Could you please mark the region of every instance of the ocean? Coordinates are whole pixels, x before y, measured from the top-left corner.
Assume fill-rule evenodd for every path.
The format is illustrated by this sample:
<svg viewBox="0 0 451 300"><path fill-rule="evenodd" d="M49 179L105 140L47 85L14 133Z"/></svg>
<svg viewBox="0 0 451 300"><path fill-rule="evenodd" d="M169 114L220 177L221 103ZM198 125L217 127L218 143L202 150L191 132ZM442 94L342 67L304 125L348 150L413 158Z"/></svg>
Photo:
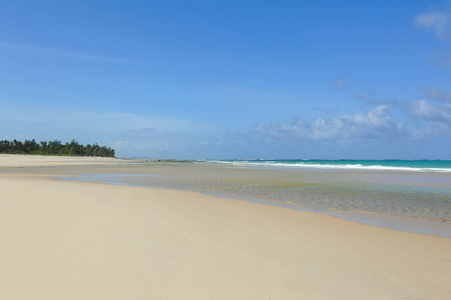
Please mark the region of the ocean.
<svg viewBox="0 0 451 300"><path fill-rule="evenodd" d="M205 160L205 162L219 163L246 166L271 167L302 168L335 169L375 170L411 171L420 172L451 172L451 160L316 160L304 159L264 160L259 159L255 160Z"/></svg>

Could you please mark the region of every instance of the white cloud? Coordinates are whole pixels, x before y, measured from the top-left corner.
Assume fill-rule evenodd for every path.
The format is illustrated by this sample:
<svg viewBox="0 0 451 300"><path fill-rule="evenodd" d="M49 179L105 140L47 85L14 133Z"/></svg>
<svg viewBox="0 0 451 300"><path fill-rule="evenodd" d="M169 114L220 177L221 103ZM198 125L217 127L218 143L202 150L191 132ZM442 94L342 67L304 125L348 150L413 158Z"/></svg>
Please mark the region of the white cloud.
<svg viewBox="0 0 451 300"><path fill-rule="evenodd" d="M437 106L433 106L428 104L425 100L421 99L414 102L411 107L411 110L413 114L421 119L432 122L440 123L444 123L446 125L451 127L451 103L445 103L441 105Z"/></svg>
<svg viewBox="0 0 451 300"><path fill-rule="evenodd" d="M386 139L394 137L409 137L409 133L404 127L402 123L395 123L389 116L387 112L388 108L384 105L379 105L365 115L361 114L336 116L328 120L318 119L316 121L309 123L300 118L289 124L280 125L275 123L265 124L255 126L254 130L262 134L271 140L275 140L288 138L318 140L344 140L367 139Z"/></svg>
<svg viewBox="0 0 451 300"><path fill-rule="evenodd" d="M446 140L451 134L451 103L441 102L438 104L432 105L425 100L421 99L413 102L410 107L410 111L412 114L417 125L417 134L422 137L429 137L436 136L442 139Z"/></svg>
<svg viewBox="0 0 451 300"><path fill-rule="evenodd" d="M422 13L416 16L414 20L414 25L420 28L423 28L428 30L432 30L436 36L443 36L451 22L451 13L445 12L436 11L434 12Z"/></svg>

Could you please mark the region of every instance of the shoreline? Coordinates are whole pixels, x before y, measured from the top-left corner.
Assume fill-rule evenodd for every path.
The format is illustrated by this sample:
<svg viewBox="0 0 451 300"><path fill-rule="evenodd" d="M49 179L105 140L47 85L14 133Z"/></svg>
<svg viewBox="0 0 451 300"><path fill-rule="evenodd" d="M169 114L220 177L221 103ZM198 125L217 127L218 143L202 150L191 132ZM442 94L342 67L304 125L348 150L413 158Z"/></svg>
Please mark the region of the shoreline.
<svg viewBox="0 0 451 300"><path fill-rule="evenodd" d="M5 271L0 276L0 292L6 299L59 299L63 298L94 299L287 299L313 298L356 299L445 299L451 292L451 239L399 231L347 221L321 213L314 213L258 204L239 200L218 198L191 191L179 191L60 180L42 177L49 174L47 169L38 167L40 173L0 174L0 189L2 197L0 203L0 267ZM79 172L75 159L67 169ZM66 168L51 168L56 174ZM87 164L82 159L78 164ZM97 160L101 164L111 164Z"/></svg>
<svg viewBox="0 0 451 300"><path fill-rule="evenodd" d="M448 174L440 173L433 173L425 177L424 173L410 173L406 176L404 172L385 171L371 172L359 170L345 170L341 171L333 170L322 171L317 169L309 170L301 170L251 167L247 168L220 165L168 160L130 160L115 158L87 157L16 155L0 155L0 166L12 169L19 168L11 173L21 173L25 170L33 170L38 174L43 172L48 174L58 171L53 167L58 167L60 174L52 177L68 180L105 183L116 185L132 186L184 191L196 191L203 194L226 199L231 198L256 203L315 213L325 213L331 216L363 224L422 234L451 238L451 220L448 215L448 221L441 221L387 212L382 212L360 209L357 206L346 210L329 206L317 207L301 206L291 200L279 201L270 197L257 197L253 194L232 193L214 187L215 181L208 182L204 180L211 176L220 180L221 185L228 184L227 189L242 189L235 181L245 180L247 185L256 186L256 189L266 189L268 184L283 188L279 192L283 193L283 190L298 186L285 180L275 184L259 180L251 182L240 174L240 170L247 171L247 177L261 176L265 171L268 175L275 171L276 176L286 176L291 177L299 173L303 177L308 175L314 179L326 175L330 177L346 177L350 180L362 184L372 183L394 185L402 184L408 187L441 188L447 188L448 198L449 194L448 182L451 178ZM192 182L187 184L173 182L174 172L189 173L187 176L175 180ZM199 173L204 174L199 177L206 182L191 181L191 176L195 176ZM70 172L64 172L65 168L71 166ZM232 169L238 171L230 173ZM230 176L242 176L236 178ZM229 182L231 178L235 182ZM339 198L332 201L340 201Z"/></svg>
<svg viewBox="0 0 451 300"><path fill-rule="evenodd" d="M441 222L422 219L409 218L409 217L362 211L353 211L315 210L296 206L284 203L278 203L273 201L269 201L236 197L230 197L213 192L208 192L196 191L199 193L208 196L219 198L226 200L231 199L253 203L261 205L265 205L312 213L326 214L332 217L361 224L413 233L446 238L451 238L451 223ZM115 183L114 181L102 180L88 180L86 176L80 176L83 178L71 177L54 177L57 179L65 181L74 181L106 184L111 185L137 187L175 191L191 191L188 189L181 189L166 187L148 186L129 183ZM137 174L126 174L131 177ZM150 177L155 177L152 175L146 175Z"/></svg>

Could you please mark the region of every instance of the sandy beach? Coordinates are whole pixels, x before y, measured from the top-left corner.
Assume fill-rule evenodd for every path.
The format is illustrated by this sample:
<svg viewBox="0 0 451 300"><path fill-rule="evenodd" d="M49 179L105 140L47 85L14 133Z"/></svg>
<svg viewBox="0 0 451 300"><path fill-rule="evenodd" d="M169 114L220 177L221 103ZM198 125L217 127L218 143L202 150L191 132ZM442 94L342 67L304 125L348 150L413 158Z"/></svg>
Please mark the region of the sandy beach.
<svg viewBox="0 0 451 300"><path fill-rule="evenodd" d="M115 159L0 155L0 299L253 299L449 299L451 294L451 239L399 231L351 222L320 213L313 213L231 199L224 199L193 192L60 180L52 178L49 170L27 174L27 168L39 166L60 166L66 170L84 164L103 165L122 162ZM9 168L21 168L23 173L1 172Z"/></svg>
<svg viewBox="0 0 451 300"><path fill-rule="evenodd" d="M0 167L27 167L50 166L65 166L76 165L97 164L101 164L119 162L123 162L127 160L114 158L106 157L82 157L60 156L51 156L29 155L25 155L19 154L15 155L5 154L0 154Z"/></svg>

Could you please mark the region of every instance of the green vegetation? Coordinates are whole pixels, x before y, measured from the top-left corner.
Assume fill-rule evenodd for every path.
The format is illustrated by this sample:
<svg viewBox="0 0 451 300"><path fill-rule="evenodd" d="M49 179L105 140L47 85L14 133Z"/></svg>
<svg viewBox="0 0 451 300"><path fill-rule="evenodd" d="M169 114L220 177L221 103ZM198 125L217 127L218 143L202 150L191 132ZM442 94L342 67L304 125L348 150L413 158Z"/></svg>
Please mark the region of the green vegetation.
<svg viewBox="0 0 451 300"><path fill-rule="evenodd" d="M25 154L44 155L77 156L86 156L109 157L114 157L115 153L114 149L103 146L99 146L97 143L93 145L89 144L85 146L78 143L77 141L73 140L69 143L62 144L61 141L57 140L46 142L42 142L38 143L34 140L26 140L23 142L15 140L11 141L5 140L0 141L0 153L9 154Z"/></svg>

